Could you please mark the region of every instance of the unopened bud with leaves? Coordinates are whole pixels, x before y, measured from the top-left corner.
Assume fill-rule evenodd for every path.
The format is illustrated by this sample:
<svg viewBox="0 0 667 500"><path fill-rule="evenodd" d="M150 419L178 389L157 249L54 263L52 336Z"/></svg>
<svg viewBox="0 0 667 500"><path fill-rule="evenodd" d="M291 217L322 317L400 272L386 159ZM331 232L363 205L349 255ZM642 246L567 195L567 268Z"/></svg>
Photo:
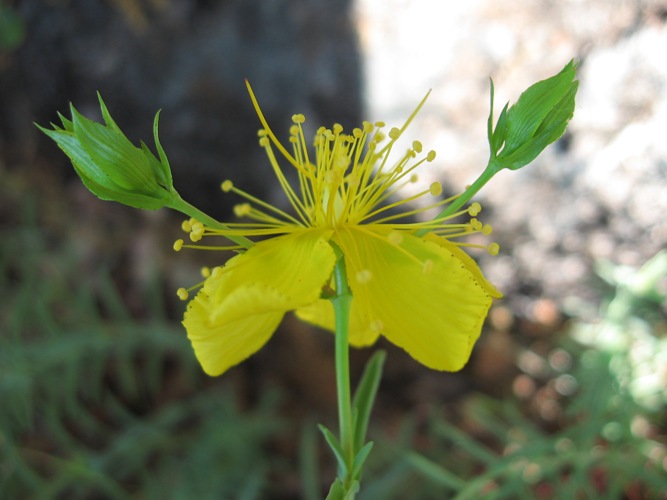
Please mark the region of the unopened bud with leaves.
<svg viewBox="0 0 667 500"><path fill-rule="evenodd" d="M503 109L493 129L493 109L494 91L493 82L491 82L491 111L488 121L488 137L491 155L490 161L498 170L506 168L516 170L530 163L549 145L561 137L573 115L578 82L575 78L577 65L573 59L558 74L536 83L523 92L516 103L511 106L507 103Z"/></svg>
<svg viewBox="0 0 667 500"><path fill-rule="evenodd" d="M76 171L87 188L100 199L116 201L136 208L157 209L171 205L175 198L179 198L174 188L169 163L158 137L159 111L155 116L153 129L155 143L159 160L142 141L140 149L130 142L111 117L101 96L98 94L102 115L106 125L95 122L82 115L71 105L72 121L59 114L63 127L52 124L53 129L39 128L57 143L70 159Z"/></svg>

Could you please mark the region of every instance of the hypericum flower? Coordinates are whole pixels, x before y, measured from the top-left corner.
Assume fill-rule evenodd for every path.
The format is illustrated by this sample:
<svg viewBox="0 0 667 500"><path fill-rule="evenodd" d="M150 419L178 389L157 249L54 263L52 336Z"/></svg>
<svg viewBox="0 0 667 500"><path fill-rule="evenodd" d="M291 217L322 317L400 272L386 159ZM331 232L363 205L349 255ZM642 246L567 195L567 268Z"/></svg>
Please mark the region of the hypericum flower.
<svg viewBox="0 0 667 500"><path fill-rule="evenodd" d="M194 243L205 237L263 237L249 249L212 270L187 308L183 323L205 373L216 376L251 355L267 342L287 311L295 311L299 318L334 331L333 305L325 296L333 288L332 273L337 257L335 246L345 259L352 298L349 339L352 346L369 346L382 335L429 368L452 371L461 369L468 360L493 298L502 295L486 281L476 263L459 247L480 245L453 242L454 238L478 232L488 234L491 228L475 218L481 207L475 202L466 210L425 222L412 222L410 218L433 207L443 207L456 198L440 199L441 187L437 182L422 192L398 201L392 201L403 185L416 180L415 168L434 159L435 152L422 153L422 145L417 141L394 163L390 164L390 151L426 100L426 96L402 128L383 133L384 123L367 123L346 135L340 125L316 130L313 155L308 150L303 130L304 115L294 115L290 135L291 153L278 140L267 123L249 86L248 90L262 125L259 143L265 149L274 172L294 212L293 216L239 189L229 180L222 182L222 191L239 195L246 200L235 207L235 214L251 221L228 224L225 230L210 228L192 218L182 225ZM296 181L292 184L279 164L277 152L296 173ZM186 245L179 239L173 248L241 249L237 246L212 246ZM421 208L414 208L412 201L429 196L433 200ZM467 222L450 223L452 218L469 214ZM495 254L499 248L494 242L484 248ZM178 295L185 299L188 292L181 288Z"/></svg>

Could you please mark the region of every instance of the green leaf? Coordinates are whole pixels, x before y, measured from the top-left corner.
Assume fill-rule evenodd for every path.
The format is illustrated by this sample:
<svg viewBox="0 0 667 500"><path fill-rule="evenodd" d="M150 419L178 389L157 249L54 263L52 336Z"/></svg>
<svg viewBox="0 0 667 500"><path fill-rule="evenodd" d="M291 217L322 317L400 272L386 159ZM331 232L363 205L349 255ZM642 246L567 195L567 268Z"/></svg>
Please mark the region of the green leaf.
<svg viewBox="0 0 667 500"><path fill-rule="evenodd" d="M369 419L382 374L383 365L387 354L383 351L377 351L370 359L365 368L353 398L352 408L355 416L354 425L354 450L360 450L364 445Z"/></svg>
<svg viewBox="0 0 667 500"><path fill-rule="evenodd" d="M367 442L361 449L357 454L353 462L353 477L358 480L360 478L363 466L369 454L373 447L374 442Z"/></svg>
<svg viewBox="0 0 667 500"><path fill-rule="evenodd" d="M344 486L338 477L332 484L328 493L325 500L344 500L345 496Z"/></svg>
<svg viewBox="0 0 667 500"><path fill-rule="evenodd" d="M349 471L348 465L347 465L344 452L338 440L329 429L327 429L323 424L318 424L318 427L323 434L326 441L333 452L337 460L339 469L339 475L342 477L346 477Z"/></svg>

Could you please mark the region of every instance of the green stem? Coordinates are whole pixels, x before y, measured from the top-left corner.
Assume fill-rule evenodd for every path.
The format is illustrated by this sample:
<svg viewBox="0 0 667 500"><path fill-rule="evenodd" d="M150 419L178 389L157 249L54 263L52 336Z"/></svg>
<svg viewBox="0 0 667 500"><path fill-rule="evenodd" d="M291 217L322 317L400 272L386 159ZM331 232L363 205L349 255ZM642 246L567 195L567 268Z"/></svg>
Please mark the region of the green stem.
<svg viewBox="0 0 667 500"><path fill-rule="evenodd" d="M449 216L455 213L473 197L493 176L501 170L496 162L492 159L490 159L485 169L479 177L459 196L441 212L434 218L437 219ZM428 230L421 230L416 233L417 236L422 236L428 232Z"/></svg>
<svg viewBox="0 0 667 500"><path fill-rule="evenodd" d="M350 308L352 296L348 285L344 257L340 255L334 269L334 277L336 289L336 295L332 300L335 317L335 354L336 376L340 437L340 442L348 465L349 477L344 479L352 480L351 474L354 457L354 436L352 416L349 362L349 326Z"/></svg>
<svg viewBox="0 0 667 500"><path fill-rule="evenodd" d="M225 230L230 230L226 225L217 221L183 199L176 193L171 201L167 206L171 208L195 219L207 226L214 229ZM251 240L243 236L224 235L226 238L246 249L251 248L254 244Z"/></svg>

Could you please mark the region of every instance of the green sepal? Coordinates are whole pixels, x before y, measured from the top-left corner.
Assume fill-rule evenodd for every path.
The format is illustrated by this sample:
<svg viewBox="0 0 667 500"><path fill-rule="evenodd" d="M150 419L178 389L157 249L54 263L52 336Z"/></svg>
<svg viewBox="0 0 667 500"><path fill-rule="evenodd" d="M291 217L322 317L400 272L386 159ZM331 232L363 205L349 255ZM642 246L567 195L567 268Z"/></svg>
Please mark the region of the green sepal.
<svg viewBox="0 0 667 500"><path fill-rule="evenodd" d="M516 170L530 163L549 145L561 137L574 113L575 97L578 87L576 77L577 65L573 59L556 75L536 83L523 92L516 103L508 108L504 108L493 131L491 126L492 112L489 118L488 133L492 159L501 168ZM491 101L493 104L493 83L491 89Z"/></svg>
<svg viewBox="0 0 667 500"><path fill-rule="evenodd" d="M71 105L71 120L58 113L63 128L53 124L53 129L46 129L38 125L39 129L56 142L71 160L76 172L90 191L101 199L116 201L136 208L157 209L170 205L179 196L174 189L168 160L158 138L158 127L159 111L156 115L153 128L159 159L153 154L145 143L141 142L140 148L133 145L122 132L111 116L102 98L98 92L101 111L105 124L97 123L83 116Z"/></svg>
<svg viewBox="0 0 667 500"><path fill-rule="evenodd" d="M157 166L161 175L157 176L163 181L165 187L173 187L173 179L168 159L159 139L158 130L158 124L161 110L158 110L155 116L153 126L154 141L158 153L159 159Z"/></svg>

